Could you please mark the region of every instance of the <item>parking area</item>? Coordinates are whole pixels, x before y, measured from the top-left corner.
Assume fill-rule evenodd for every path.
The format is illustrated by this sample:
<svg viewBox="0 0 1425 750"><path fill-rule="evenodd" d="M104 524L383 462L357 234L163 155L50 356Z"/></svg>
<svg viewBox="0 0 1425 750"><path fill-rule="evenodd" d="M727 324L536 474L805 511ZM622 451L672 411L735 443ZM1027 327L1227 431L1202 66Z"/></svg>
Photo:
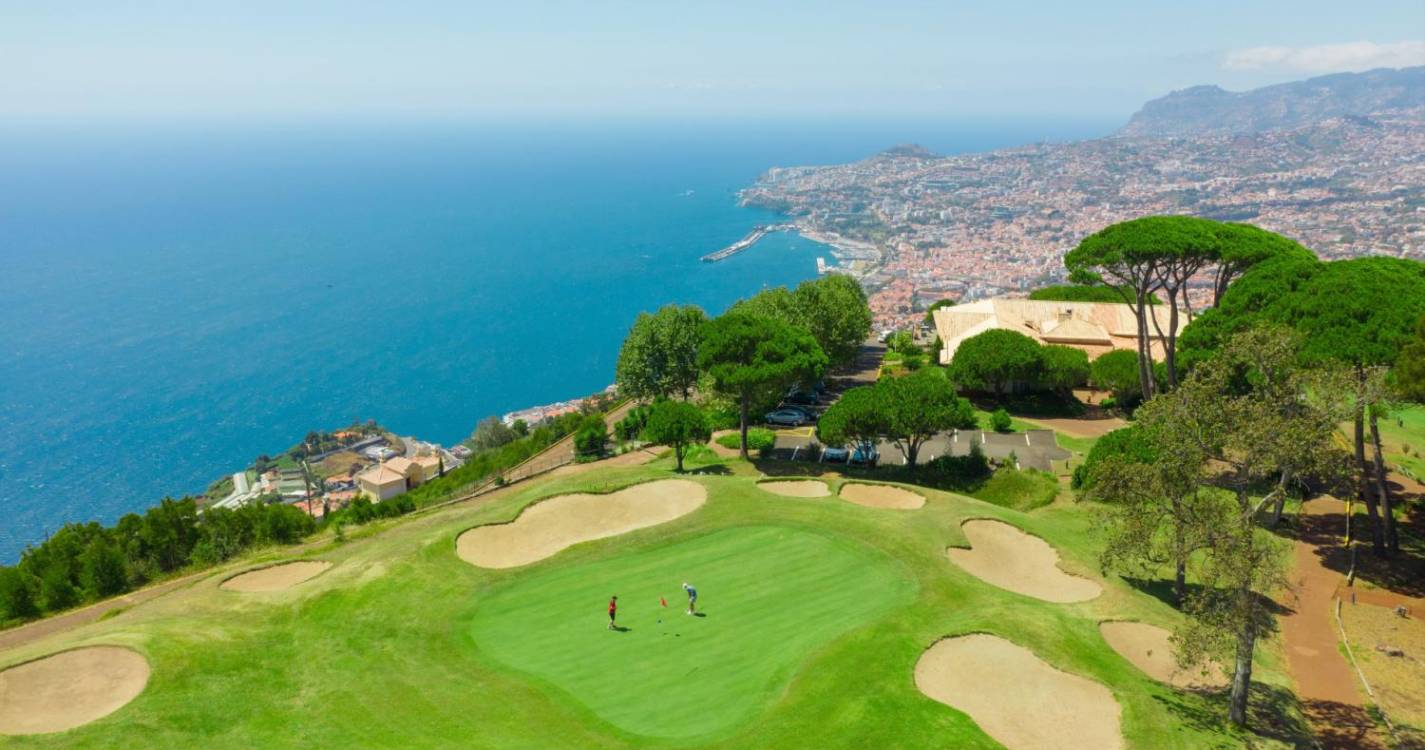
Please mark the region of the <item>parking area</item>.
<svg viewBox="0 0 1425 750"><path fill-rule="evenodd" d="M1057 445L1053 430L1034 430L1016 433L998 433L976 430L948 432L938 435L922 446L918 460L923 463L945 455L968 455L972 441L978 441L987 457L1005 461L1012 453L1021 467L1052 472L1052 461L1068 458L1072 454ZM855 362L828 375L816 404L786 404L782 406L800 410L817 418L849 388L875 383L886 345L872 339L863 344ZM820 460L821 447L816 438L815 425L785 426L770 425L777 433L772 457L782 460ZM884 464L902 464L905 460L900 450L892 443L884 441L877 445L880 462Z"/></svg>
<svg viewBox="0 0 1425 750"><path fill-rule="evenodd" d="M1070 452L1059 447L1052 430L1035 430L1017 433L999 433L975 430L946 432L936 436L922 445L918 459L922 464L941 456L963 456L969 453L972 442L979 442L985 455L993 459L1004 460L1013 455L1021 468L1031 468L1044 471L1052 471L1052 461L1070 458ZM801 427L777 430L773 457L780 460L820 460L821 447L816 440L813 427ZM880 464L902 465L906 461L900 450L890 441L881 441L877 446Z"/></svg>

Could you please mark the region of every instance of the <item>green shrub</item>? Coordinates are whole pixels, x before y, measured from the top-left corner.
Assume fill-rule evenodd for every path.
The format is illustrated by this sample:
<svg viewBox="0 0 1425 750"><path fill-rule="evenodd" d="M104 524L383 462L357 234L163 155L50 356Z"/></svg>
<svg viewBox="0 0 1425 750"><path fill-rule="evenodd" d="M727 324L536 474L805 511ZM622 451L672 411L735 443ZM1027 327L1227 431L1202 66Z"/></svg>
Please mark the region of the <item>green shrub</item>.
<svg viewBox="0 0 1425 750"><path fill-rule="evenodd" d="M775 433L770 429L759 427L753 427L748 429L748 445L749 451L765 452L771 450L775 443ZM735 432L721 435L715 440L720 446L734 450L740 448L740 434Z"/></svg>
<svg viewBox="0 0 1425 750"><path fill-rule="evenodd" d="M1007 433L1012 431L1012 419L1008 412L1002 408L998 408L990 416L990 423L993 431L1001 433Z"/></svg>

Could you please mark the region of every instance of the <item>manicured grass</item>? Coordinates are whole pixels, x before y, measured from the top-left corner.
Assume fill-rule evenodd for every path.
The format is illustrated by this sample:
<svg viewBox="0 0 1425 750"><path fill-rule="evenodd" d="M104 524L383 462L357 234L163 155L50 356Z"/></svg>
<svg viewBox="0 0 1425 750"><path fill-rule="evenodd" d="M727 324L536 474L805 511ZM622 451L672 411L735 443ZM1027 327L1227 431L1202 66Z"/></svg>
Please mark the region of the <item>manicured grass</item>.
<svg viewBox="0 0 1425 750"><path fill-rule="evenodd" d="M455 537L474 525L511 520L525 505L572 491L604 492L671 475L671 461L543 477L468 503L364 526L349 542L312 551L335 567L288 592L240 595L216 587L233 570L274 559L283 551L255 555L113 618L0 654L4 666L82 643L127 645L145 654L154 669L148 687L133 703L94 723L60 735L0 739L0 747L53 748L447 748L805 748L998 747L966 715L921 695L911 679L916 661L939 637L988 632L1021 644L1054 667L1103 683L1121 705L1125 742L1134 748L1287 747L1303 739L1295 730L1266 737L1227 730L1223 697L1174 691L1147 678L1104 644L1097 621L1123 617L1171 627L1178 617L1163 601L1117 577L1100 577L1093 508L1062 502L1025 513L926 488L927 505L917 511L876 511L837 499L781 499L757 488L752 464L720 460L689 476L708 487L709 501L696 512L664 525L578 545L531 566L505 571L478 569L455 557ZM982 517L1003 519L1054 544L1066 570L1103 581L1104 595L1084 603L1056 605L997 589L948 562L945 547L966 544L960 523ZM658 642L648 619L653 596L667 592L673 608L684 576L699 586L709 617L697 620L678 613L680 635L657 637L698 644L695 656ZM1279 643L1264 639L1254 677L1262 682L1254 704L1294 727L1298 718L1280 669ZM612 592L621 595L629 634L603 631L603 606ZM559 649L544 626L571 640L563 665L523 641L531 639ZM675 687L679 659L711 660ZM662 695L637 681L644 676L691 696ZM718 658L749 666L751 676L719 671Z"/></svg>
<svg viewBox="0 0 1425 750"><path fill-rule="evenodd" d="M989 503L1016 510L1027 511L1052 503L1059 491L1059 484L1055 477L1051 474L1030 469L1025 470L999 469L987 480L984 485L972 493L975 498Z"/></svg>
<svg viewBox="0 0 1425 750"><path fill-rule="evenodd" d="M893 605L907 603L915 588L888 559L852 542L786 527L758 526L727 529L688 541L581 566L567 566L532 576L488 598L478 609L470 631L479 647L503 663L537 676L566 692L612 724L636 734L682 738L721 732L749 720L778 695L806 655L836 636L876 618ZM607 630L603 604L614 591L620 596L622 632ZM701 616L687 616L681 580L690 580L700 592ZM660 596L670 601L667 610L658 606Z"/></svg>
<svg viewBox="0 0 1425 750"><path fill-rule="evenodd" d="M1389 463L1400 468L1419 481L1425 481L1425 406L1413 406L1399 410L1387 417L1379 420L1379 424L1384 452Z"/></svg>

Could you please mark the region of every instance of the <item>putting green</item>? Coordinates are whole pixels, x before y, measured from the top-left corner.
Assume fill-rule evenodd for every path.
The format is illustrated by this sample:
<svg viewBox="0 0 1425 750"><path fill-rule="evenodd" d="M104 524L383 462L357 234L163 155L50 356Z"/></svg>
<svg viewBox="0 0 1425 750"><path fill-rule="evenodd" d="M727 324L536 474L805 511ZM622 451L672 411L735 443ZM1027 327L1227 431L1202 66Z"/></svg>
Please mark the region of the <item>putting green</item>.
<svg viewBox="0 0 1425 750"><path fill-rule="evenodd" d="M891 560L851 541L784 527L758 526L728 529L680 543L637 552L601 562L532 573L491 596L476 610L470 631L479 648L501 662L558 687L605 720L626 731L648 736L682 738L725 732L747 722L781 694L801 664L816 648L914 598L915 583ZM612 594L619 595L621 633L607 630L606 603ZM683 580L697 587L703 617L687 616ZM666 611L658 606L660 594L669 600Z"/></svg>

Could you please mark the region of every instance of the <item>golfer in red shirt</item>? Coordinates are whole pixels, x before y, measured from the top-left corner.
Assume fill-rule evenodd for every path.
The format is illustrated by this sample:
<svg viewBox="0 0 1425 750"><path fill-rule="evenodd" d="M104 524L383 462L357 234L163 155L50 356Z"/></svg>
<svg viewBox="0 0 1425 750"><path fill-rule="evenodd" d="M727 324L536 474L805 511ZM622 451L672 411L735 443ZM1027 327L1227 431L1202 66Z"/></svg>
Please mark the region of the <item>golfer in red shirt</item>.
<svg viewBox="0 0 1425 750"><path fill-rule="evenodd" d="M617 595L611 597L608 606L609 623L608 627L611 631L616 629L616 624L615 624L617 609Z"/></svg>

